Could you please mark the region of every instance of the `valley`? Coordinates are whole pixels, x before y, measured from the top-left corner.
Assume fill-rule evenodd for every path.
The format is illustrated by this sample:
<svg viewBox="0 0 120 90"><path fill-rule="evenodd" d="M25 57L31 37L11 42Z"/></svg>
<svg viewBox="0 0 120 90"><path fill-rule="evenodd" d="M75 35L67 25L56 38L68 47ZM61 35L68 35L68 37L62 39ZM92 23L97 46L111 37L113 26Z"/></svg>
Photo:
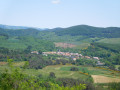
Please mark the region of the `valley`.
<svg viewBox="0 0 120 90"><path fill-rule="evenodd" d="M77 25L79 26L74 26L66 28L56 28L52 29L38 30L35 28L21 28L17 29L5 28L0 27L0 73L1 77L0 78L0 82L2 85L6 85L6 83L2 81L2 78L6 81L10 89L11 88L12 88L7 80L9 80L16 85L12 80L14 81L20 80L19 85L22 85L20 81L24 81L24 86L25 82L28 86L24 87L25 88L23 89L28 88L33 86L28 81L33 82L35 86L32 87L42 88L44 90L48 89L53 90L50 88L64 88L60 90L65 90L65 88L77 88L84 87L84 83L87 86L85 87L90 89L84 89L87 90L98 90L98 86L99 87L103 90L110 90L106 87L111 87L115 83L117 86L120 82L120 28L118 27L110 27L106 28L94 27L86 25ZM14 74L17 78L13 78ZM8 76L12 76L10 77L8 79ZM6 75L5 77L3 76ZM73 81L74 83L71 82ZM2 88L1 86L0 89Z"/></svg>

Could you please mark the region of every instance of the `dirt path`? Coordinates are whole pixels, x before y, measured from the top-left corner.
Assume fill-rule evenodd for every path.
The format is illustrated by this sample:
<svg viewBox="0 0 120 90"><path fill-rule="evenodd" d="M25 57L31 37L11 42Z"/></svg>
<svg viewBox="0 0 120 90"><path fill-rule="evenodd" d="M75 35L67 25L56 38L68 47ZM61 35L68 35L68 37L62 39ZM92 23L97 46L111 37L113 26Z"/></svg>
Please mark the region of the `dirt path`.
<svg viewBox="0 0 120 90"><path fill-rule="evenodd" d="M73 44L72 44L59 42L60 43L55 43L55 46L58 47L69 48L67 47L72 48L77 46Z"/></svg>
<svg viewBox="0 0 120 90"><path fill-rule="evenodd" d="M68 75L70 76L74 74L75 73L73 72Z"/></svg>

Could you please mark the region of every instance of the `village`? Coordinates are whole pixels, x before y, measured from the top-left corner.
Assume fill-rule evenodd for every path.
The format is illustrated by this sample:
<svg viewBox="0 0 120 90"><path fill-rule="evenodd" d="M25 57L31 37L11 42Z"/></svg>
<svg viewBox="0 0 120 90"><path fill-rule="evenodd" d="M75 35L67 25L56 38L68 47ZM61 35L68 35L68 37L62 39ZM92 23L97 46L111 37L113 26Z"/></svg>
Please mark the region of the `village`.
<svg viewBox="0 0 120 90"><path fill-rule="evenodd" d="M83 58L88 59L93 59L97 60L97 64L95 65L103 65L105 64L101 62L99 57L95 57L83 56L82 54L76 53L65 52L57 51L53 51L49 52L42 52L43 57L44 56L53 55L57 55L61 56L68 57L75 61L78 59L82 58L83 60ZM40 54L39 53L38 51L33 51L30 53L34 54L32 53L36 54Z"/></svg>
<svg viewBox="0 0 120 90"><path fill-rule="evenodd" d="M46 56L50 54L52 55L53 54L64 56L70 57L74 60L81 58L92 59L100 60L99 59L98 57L94 57L84 56L82 54L76 53L64 52L59 51L57 52L51 51L53 52L43 52L42 54Z"/></svg>

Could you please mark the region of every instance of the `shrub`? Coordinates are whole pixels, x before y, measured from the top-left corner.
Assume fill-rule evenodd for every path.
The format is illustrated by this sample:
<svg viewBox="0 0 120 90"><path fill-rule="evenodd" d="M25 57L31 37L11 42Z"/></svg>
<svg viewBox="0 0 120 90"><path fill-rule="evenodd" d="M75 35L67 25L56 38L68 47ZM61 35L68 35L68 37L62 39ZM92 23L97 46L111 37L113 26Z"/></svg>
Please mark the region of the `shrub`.
<svg viewBox="0 0 120 90"><path fill-rule="evenodd" d="M120 71L120 67L118 67L119 72Z"/></svg>
<svg viewBox="0 0 120 90"><path fill-rule="evenodd" d="M75 67L71 67L70 71L79 71L79 68Z"/></svg>
<svg viewBox="0 0 120 90"><path fill-rule="evenodd" d="M108 85L108 89L111 90L120 90L120 82L118 83L113 82L115 83L111 83Z"/></svg>
<svg viewBox="0 0 120 90"><path fill-rule="evenodd" d="M49 77L52 78L56 78L55 73L54 72L50 72Z"/></svg>

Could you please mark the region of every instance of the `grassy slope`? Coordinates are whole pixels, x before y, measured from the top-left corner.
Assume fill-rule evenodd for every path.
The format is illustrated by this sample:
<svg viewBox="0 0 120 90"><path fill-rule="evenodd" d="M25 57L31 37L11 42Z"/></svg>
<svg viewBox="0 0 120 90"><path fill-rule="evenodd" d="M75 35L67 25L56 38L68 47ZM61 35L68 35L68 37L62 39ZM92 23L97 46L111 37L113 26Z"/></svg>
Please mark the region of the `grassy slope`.
<svg viewBox="0 0 120 90"><path fill-rule="evenodd" d="M99 45L106 48L113 50L115 50L119 52L120 52L120 47L119 49L120 45L120 38L107 38L97 41L98 45Z"/></svg>
<svg viewBox="0 0 120 90"><path fill-rule="evenodd" d="M82 74L79 72L83 72L82 69L84 69L86 73L89 73L91 75L98 75L108 77L111 79L115 78L116 79L120 80L120 73L110 74L113 72L106 70L100 69L93 67L88 66L84 67L85 66L80 66L66 65L55 65L51 66L48 66L42 69L37 70L31 69L27 69L23 72L30 75L37 75L42 74L44 76L48 76L50 72L54 72L57 78L64 78L62 77L70 78L79 79L86 80L90 77L87 75ZM70 71L71 66L72 67L78 67L79 69L79 71Z"/></svg>
<svg viewBox="0 0 120 90"><path fill-rule="evenodd" d="M102 39L100 38L95 37L97 38L91 38L84 36L81 35L77 36L65 35L59 36L54 33L56 32L52 32L42 31L44 32L40 32L39 35L41 39L47 40L55 42L60 42L74 44L78 46L75 48L79 49L83 49L89 46L91 42L97 41Z"/></svg>
<svg viewBox="0 0 120 90"><path fill-rule="evenodd" d="M107 38L97 41L103 43L115 44L119 44L120 46L120 38Z"/></svg>
<svg viewBox="0 0 120 90"><path fill-rule="evenodd" d="M81 74L80 73L80 72L89 73L91 75L100 75L110 77L119 78L120 80L120 73L114 73L114 76L113 73L112 75L113 71L111 71L99 68L88 66L81 66L67 65L50 65L52 66L48 66L42 69L34 70L36 69L27 69L23 72L30 75L36 75L43 74L41 75L45 76L43 75L48 76L50 72L54 72L57 78L58 77L62 77L75 78L75 79L82 78L80 79L84 78L84 79L88 77L87 75ZM24 62L14 62L13 65L19 67L23 66L24 64ZM4 65L0 65L0 71L3 71L6 67L7 69L6 63L2 64ZM78 67L79 69L79 71L70 71L71 66L72 67Z"/></svg>
<svg viewBox="0 0 120 90"><path fill-rule="evenodd" d="M22 49L22 50L27 48L28 46L32 46L32 50L49 50L51 47L51 49L54 48L54 44L52 42L44 40L41 40L30 36L18 38L19 37L11 37L8 39L4 39L1 35L0 39L1 37L0 42L3 42L1 43L0 43L0 47L4 47L10 49Z"/></svg>

